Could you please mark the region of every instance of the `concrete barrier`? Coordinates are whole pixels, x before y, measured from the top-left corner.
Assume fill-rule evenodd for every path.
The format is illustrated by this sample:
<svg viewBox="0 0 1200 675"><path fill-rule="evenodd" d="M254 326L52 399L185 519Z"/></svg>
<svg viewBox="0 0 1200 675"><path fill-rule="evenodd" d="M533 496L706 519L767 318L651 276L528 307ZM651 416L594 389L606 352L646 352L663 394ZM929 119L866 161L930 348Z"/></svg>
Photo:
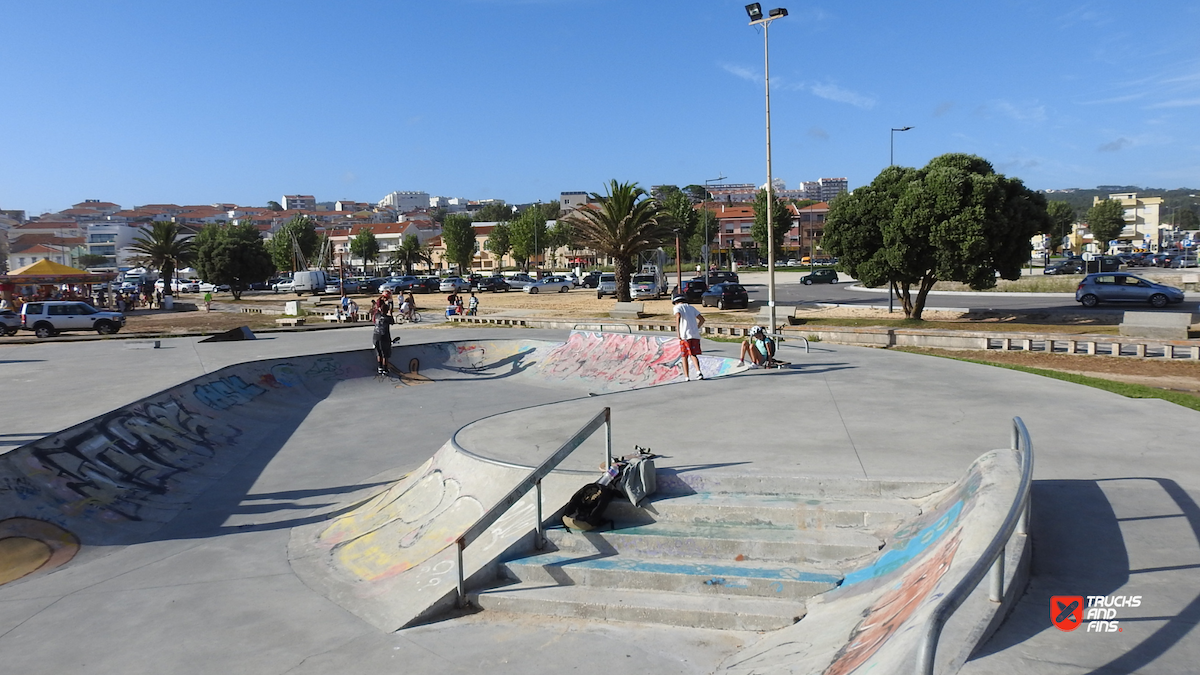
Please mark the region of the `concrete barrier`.
<svg viewBox="0 0 1200 675"><path fill-rule="evenodd" d="M610 312L610 316L614 318L627 319L638 319L643 318L647 315L644 311L644 303L640 302L616 302Z"/></svg>
<svg viewBox="0 0 1200 675"><path fill-rule="evenodd" d="M1197 316L1191 313L1177 312L1160 312L1126 311L1122 322L1119 326L1120 335L1125 336L1154 338L1178 340L1187 340L1189 336L1189 329L1192 324L1197 323Z"/></svg>

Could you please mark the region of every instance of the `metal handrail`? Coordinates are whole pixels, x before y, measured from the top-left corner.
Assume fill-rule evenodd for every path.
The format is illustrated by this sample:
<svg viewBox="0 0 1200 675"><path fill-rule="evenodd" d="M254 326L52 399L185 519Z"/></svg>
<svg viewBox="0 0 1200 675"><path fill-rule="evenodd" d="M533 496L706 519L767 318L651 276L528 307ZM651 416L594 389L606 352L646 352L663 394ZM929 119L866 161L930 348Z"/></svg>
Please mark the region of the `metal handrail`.
<svg viewBox="0 0 1200 675"><path fill-rule="evenodd" d="M794 336L790 335L785 335L779 332L769 334L769 336L777 340L777 344L781 344L786 341L791 340L802 340L804 343L805 354L811 353L809 341L807 337L798 335Z"/></svg>
<svg viewBox="0 0 1200 675"><path fill-rule="evenodd" d="M584 323L580 324L575 324L572 329L574 331L579 331L581 326L587 327L588 326L597 326L598 328L597 332L610 332L605 330L604 326L615 327L620 327L625 329L626 333L633 333L631 328L628 324L620 323Z"/></svg>
<svg viewBox="0 0 1200 675"><path fill-rule="evenodd" d="M990 574L989 587L989 597L992 602L1002 603L1004 594L1004 562L1007 543L1014 534L1026 535L1029 514L1033 464L1033 451L1028 431L1020 417L1014 417L1011 439L1011 449L1022 451L1021 459L1022 470L1017 494L999 531L961 581L942 598L926 628L918 654L916 671L918 675L933 675L937 647L943 627L952 615L978 586L985 576Z"/></svg>
<svg viewBox="0 0 1200 675"><path fill-rule="evenodd" d="M463 560L464 549L483 534L514 505L532 489L537 489L537 509L535 546L540 551L544 546L545 538L542 507L542 479L552 471L603 424L606 431L606 451L605 468L612 465L612 443L611 408L605 407L536 468L531 471L521 482L461 534L456 540L458 577L456 606L461 607L465 604L465 578Z"/></svg>

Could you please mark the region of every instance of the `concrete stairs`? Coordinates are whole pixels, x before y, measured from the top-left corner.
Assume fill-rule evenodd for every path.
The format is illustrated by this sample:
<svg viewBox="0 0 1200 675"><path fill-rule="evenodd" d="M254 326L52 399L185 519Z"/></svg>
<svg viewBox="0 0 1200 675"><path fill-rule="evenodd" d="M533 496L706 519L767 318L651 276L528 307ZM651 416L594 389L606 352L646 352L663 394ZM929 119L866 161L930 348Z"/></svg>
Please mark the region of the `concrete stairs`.
<svg viewBox="0 0 1200 675"><path fill-rule="evenodd" d="M790 625L804 616L807 599L838 587L845 572L867 564L885 543L883 537L920 513L914 501L900 497L853 494L845 498L784 495L760 484L758 492L701 492L655 495L638 508L615 498L606 515L614 520L614 527L588 532L571 532L560 526L547 528L547 550L503 563L499 585L469 593L470 601L484 609L589 619L631 621L716 629L768 631Z"/></svg>

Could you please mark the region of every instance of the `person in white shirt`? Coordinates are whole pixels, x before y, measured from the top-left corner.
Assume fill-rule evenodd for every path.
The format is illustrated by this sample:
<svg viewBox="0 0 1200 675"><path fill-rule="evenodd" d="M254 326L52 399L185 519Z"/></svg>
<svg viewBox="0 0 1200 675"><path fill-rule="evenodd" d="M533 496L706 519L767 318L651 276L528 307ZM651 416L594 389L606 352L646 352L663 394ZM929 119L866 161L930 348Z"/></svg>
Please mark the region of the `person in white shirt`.
<svg viewBox="0 0 1200 675"><path fill-rule="evenodd" d="M699 381L704 379L698 358L701 353L700 330L706 320L696 308L686 302L686 298L681 295L673 296L673 313L675 317L677 332L680 342L681 358L685 379L690 381L689 362L689 355L695 362Z"/></svg>

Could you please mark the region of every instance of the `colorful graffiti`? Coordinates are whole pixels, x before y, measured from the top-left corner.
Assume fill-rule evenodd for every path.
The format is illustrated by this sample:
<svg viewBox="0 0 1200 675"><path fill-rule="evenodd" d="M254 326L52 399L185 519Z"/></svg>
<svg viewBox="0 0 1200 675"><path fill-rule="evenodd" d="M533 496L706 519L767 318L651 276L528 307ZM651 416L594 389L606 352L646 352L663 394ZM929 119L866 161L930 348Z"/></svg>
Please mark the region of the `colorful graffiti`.
<svg viewBox="0 0 1200 675"><path fill-rule="evenodd" d="M357 511L335 521L318 536L318 544L331 549L338 565L360 580L375 581L393 577L422 563L455 541L460 534L483 514L483 507L476 498L462 494L462 485L458 480L445 477L440 470L431 470L428 462L425 473L413 479L402 481L375 497Z"/></svg>
<svg viewBox="0 0 1200 675"><path fill-rule="evenodd" d="M231 375L214 381L195 385L193 392L195 398L206 405L216 410L223 410L249 402L266 391L262 387L244 382L238 375Z"/></svg>
<svg viewBox="0 0 1200 675"><path fill-rule="evenodd" d="M0 486L0 496L11 495L20 500L31 500L37 495L45 495L66 516L90 516L104 522L145 520L148 512L159 511L182 473L203 475L206 465L217 455L218 449L228 445L242 433L239 429L210 417L193 414L175 397L163 401L143 403L110 413L87 425L38 441L13 458L15 466L24 476L6 479Z"/></svg>
<svg viewBox="0 0 1200 675"><path fill-rule="evenodd" d="M567 380L573 378L604 381L617 386L649 386L673 381L681 376L679 341L673 338L638 336L629 334L573 332L567 341L547 354L541 364L541 375L547 379Z"/></svg>
<svg viewBox="0 0 1200 675"><path fill-rule="evenodd" d="M80 546L77 538L69 532L56 525L39 520L26 518L11 518L0 521L0 586L37 572L45 572L60 566L71 560L78 551Z"/></svg>

